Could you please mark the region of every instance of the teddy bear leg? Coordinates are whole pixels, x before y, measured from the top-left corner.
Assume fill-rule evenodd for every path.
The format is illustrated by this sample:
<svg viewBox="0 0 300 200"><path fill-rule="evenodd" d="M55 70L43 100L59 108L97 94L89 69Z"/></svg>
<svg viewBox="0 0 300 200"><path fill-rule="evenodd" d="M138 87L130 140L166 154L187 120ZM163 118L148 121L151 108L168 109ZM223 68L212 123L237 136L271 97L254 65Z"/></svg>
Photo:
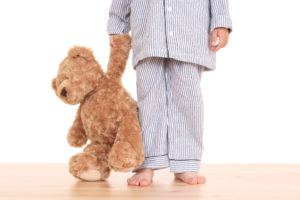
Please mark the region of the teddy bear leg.
<svg viewBox="0 0 300 200"><path fill-rule="evenodd" d="M108 178L110 174L111 171L109 167L108 168L107 157L108 153L111 148L109 144L104 144L94 143L92 142L91 144L87 145L84 149L82 153L79 153L71 157L69 164L69 170L72 175L79 179L87 181L95 181L104 180Z"/></svg>
<svg viewBox="0 0 300 200"><path fill-rule="evenodd" d="M116 171L126 172L131 171L141 165L144 159L144 153L143 144L140 125L138 119L137 112L133 111L129 111L123 118L120 124L114 144L110 152L109 151L108 161L110 168Z"/></svg>

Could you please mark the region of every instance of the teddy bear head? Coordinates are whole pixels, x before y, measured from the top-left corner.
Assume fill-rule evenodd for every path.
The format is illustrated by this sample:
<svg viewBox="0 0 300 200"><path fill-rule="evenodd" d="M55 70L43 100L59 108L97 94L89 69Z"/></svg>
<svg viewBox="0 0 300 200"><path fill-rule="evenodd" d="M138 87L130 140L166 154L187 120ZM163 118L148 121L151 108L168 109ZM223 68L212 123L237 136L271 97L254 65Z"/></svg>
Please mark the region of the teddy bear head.
<svg viewBox="0 0 300 200"><path fill-rule="evenodd" d="M60 63L58 72L57 77L53 78L51 83L56 95L64 102L68 104L74 105L79 103L84 100L87 94L96 89L99 83L102 76L104 76L102 69L98 62L95 59L92 50L85 47L75 46L70 49L66 58Z"/></svg>

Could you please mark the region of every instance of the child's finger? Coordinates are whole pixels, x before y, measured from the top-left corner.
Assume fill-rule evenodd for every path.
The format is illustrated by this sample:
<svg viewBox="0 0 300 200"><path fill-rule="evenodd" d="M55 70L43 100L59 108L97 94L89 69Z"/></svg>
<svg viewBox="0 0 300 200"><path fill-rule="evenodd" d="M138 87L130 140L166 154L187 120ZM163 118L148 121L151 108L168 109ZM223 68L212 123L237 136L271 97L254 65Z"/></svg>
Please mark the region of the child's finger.
<svg viewBox="0 0 300 200"><path fill-rule="evenodd" d="M219 43L218 45L211 48L212 51L216 52L221 48L221 44Z"/></svg>
<svg viewBox="0 0 300 200"><path fill-rule="evenodd" d="M221 47L222 49L226 44L226 40L224 36L225 35L220 35L219 38L219 44L218 47L219 45L218 51Z"/></svg>
<svg viewBox="0 0 300 200"><path fill-rule="evenodd" d="M211 44L212 46L216 46L216 44L218 36L218 31L216 30L214 30L212 34L211 40Z"/></svg>
<svg viewBox="0 0 300 200"><path fill-rule="evenodd" d="M226 46L228 42L228 37L226 35L222 35L221 37L222 43L222 48Z"/></svg>
<svg viewBox="0 0 300 200"><path fill-rule="evenodd" d="M212 45L211 50L215 52L219 50L220 49L222 44L219 38L218 44L215 46L213 46Z"/></svg>
<svg viewBox="0 0 300 200"><path fill-rule="evenodd" d="M113 41L111 41L111 45L110 43L111 47L115 47L115 45Z"/></svg>
<svg viewBox="0 0 300 200"><path fill-rule="evenodd" d="M111 36L110 39L110 46L113 47L115 46L114 39L113 41L113 36Z"/></svg>
<svg viewBox="0 0 300 200"><path fill-rule="evenodd" d="M220 42L219 45L215 48L215 52L216 52L220 49L222 48L222 44Z"/></svg>
<svg viewBox="0 0 300 200"><path fill-rule="evenodd" d="M220 49L226 46L226 45L228 41L226 36L221 34L217 37L219 38L219 42L218 45L213 48L211 49L216 52Z"/></svg>

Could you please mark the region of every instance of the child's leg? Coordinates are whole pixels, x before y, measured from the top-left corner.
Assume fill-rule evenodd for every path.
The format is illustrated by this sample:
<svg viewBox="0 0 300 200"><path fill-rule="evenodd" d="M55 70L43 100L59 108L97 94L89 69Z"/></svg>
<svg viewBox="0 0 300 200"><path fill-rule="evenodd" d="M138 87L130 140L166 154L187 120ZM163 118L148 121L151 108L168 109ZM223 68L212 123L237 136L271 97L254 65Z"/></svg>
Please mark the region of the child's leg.
<svg viewBox="0 0 300 200"><path fill-rule="evenodd" d="M179 173L190 172L186 174L195 174L199 171L202 152L203 152L202 136L203 132L203 105L201 89L200 85L202 72L203 68L199 65L172 59L167 63L167 88L168 122L168 134L169 146L170 172Z"/></svg>
<svg viewBox="0 0 300 200"><path fill-rule="evenodd" d="M167 118L166 91L165 68L164 63L166 59L159 57L150 57L141 61L136 68L137 103L139 120L142 130L144 148L145 160L139 168L134 170L134 172L141 168L152 168L154 169L165 168L169 166L167 140Z"/></svg>
<svg viewBox="0 0 300 200"><path fill-rule="evenodd" d="M153 175L153 169L159 169L169 167L167 140L167 122L166 87L164 58L158 57L150 57L139 62L136 68L137 103L139 120L142 130L145 160L139 168L133 170L133 172L139 172L127 181L131 185L149 185L149 178L152 179Z"/></svg>

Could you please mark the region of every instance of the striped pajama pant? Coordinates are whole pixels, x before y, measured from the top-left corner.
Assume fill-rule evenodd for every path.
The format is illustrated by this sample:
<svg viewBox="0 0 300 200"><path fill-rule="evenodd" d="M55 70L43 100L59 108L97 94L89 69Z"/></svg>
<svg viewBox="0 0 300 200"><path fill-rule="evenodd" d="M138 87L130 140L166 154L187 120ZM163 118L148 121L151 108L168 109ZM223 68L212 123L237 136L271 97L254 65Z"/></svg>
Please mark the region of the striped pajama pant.
<svg viewBox="0 0 300 200"><path fill-rule="evenodd" d="M137 104L138 108L138 116L142 130L143 144L144 145L145 159L141 166L132 171L135 172L142 168L160 169L170 167L170 172L176 173L185 172L198 172L200 167L200 163L203 150L202 138L203 128L203 104L200 86L201 75L203 71L203 67L197 64L176 60L171 58L157 57L147 57L139 62L136 67Z"/></svg>

